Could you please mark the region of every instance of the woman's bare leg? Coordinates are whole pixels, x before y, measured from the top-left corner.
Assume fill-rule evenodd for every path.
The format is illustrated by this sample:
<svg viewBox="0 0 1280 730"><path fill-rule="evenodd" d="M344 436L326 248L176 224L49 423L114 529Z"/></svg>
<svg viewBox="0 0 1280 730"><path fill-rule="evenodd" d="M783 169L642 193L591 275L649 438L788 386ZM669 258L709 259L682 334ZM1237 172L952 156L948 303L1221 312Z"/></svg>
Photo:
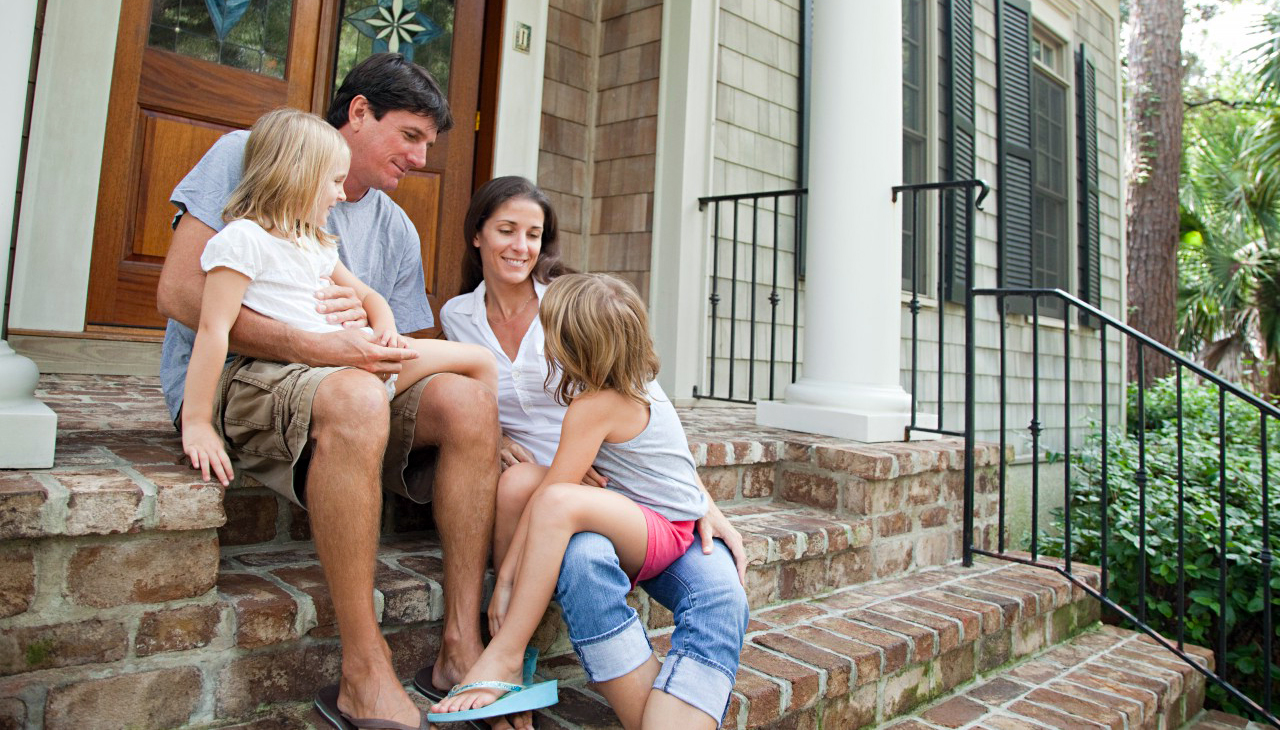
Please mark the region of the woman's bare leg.
<svg viewBox="0 0 1280 730"><path fill-rule="evenodd" d="M527 533L508 611L500 630L463 680L467 683L484 680L519 681L524 650L550 602L568 541L577 532L587 531L602 534L613 542L623 569L633 576L643 564L648 541L646 520L638 505L625 497L602 489L569 484L554 484L541 489L530 502ZM492 690L474 690L437 703L435 712L449 712L486 706L502 693Z"/></svg>
<svg viewBox="0 0 1280 730"><path fill-rule="evenodd" d="M651 693L656 692L652 687L662 665L652 653L645 662L629 673L608 681L596 683L592 685L604 698L613 710L626 730L637 730L641 727ZM676 724L668 727L683 727Z"/></svg>
<svg viewBox="0 0 1280 730"><path fill-rule="evenodd" d="M520 519L533 493L540 485L549 468L531 463L518 463L506 469L500 476L497 490L493 545L493 563L495 571L500 568L514 537Z"/></svg>
<svg viewBox="0 0 1280 730"><path fill-rule="evenodd" d="M643 730L664 730L668 728L680 728L684 730L714 730L719 724L716 719L699 709L670 694L658 689L651 689L645 705L642 726Z"/></svg>

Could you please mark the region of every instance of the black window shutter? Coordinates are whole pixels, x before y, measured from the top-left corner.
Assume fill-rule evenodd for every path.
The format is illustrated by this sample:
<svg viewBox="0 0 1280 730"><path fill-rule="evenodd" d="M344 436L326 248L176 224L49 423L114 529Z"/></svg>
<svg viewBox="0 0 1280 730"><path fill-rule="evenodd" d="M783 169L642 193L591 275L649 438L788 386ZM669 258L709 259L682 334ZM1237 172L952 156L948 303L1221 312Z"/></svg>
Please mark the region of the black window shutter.
<svg viewBox="0 0 1280 730"><path fill-rule="evenodd" d="M1033 148L1031 100L1031 7L1027 0L997 0L997 84L999 192L999 209L998 242L1000 253L1000 285L1007 287L1031 287L1033 282L1032 239L1033 229L1032 210L1034 153ZM1031 313L1030 299L1020 297L1008 299L1008 311Z"/></svg>
<svg viewBox="0 0 1280 730"><path fill-rule="evenodd" d="M967 180L975 177L976 144L974 58L973 0L949 0L946 29L950 52L947 86L948 95L946 167L952 180ZM970 243L971 234L966 225L963 191L948 193L945 209L944 245L946 253L946 296L949 301L963 302L969 282L971 263Z"/></svg>
<svg viewBox="0 0 1280 730"><path fill-rule="evenodd" d="M1096 71L1083 43L1078 50L1076 61L1078 188L1078 266L1079 298L1101 309L1100 288L1100 216L1097 124ZM1094 324L1093 317L1082 313L1081 323Z"/></svg>

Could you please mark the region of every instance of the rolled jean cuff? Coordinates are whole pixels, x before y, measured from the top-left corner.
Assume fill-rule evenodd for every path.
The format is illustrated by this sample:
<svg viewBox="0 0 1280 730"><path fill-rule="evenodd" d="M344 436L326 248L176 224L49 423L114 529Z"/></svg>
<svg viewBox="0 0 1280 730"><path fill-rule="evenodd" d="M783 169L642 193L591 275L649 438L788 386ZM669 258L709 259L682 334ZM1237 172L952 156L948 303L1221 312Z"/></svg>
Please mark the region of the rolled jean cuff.
<svg viewBox="0 0 1280 730"><path fill-rule="evenodd" d="M694 655L673 652L668 654L654 683L654 688L673 696L706 713L720 724L727 709L735 678L724 669Z"/></svg>
<svg viewBox="0 0 1280 730"><path fill-rule="evenodd" d="M581 641L573 641L574 648L590 680L595 683L608 681L628 674L643 664L653 654L645 630L635 615L621 626L605 634Z"/></svg>

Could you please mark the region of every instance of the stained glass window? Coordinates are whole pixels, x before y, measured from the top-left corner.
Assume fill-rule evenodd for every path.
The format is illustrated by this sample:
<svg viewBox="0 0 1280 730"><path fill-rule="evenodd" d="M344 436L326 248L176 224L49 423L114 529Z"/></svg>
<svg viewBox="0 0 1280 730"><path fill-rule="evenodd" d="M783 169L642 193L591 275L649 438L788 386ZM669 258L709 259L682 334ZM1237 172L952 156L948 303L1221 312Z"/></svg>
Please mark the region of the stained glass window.
<svg viewBox="0 0 1280 730"><path fill-rule="evenodd" d="M448 90L455 10L453 0L343 0L341 14L341 20L335 64L334 85L335 91L350 70L360 61L374 53L396 51L431 72L447 96Z"/></svg>
<svg viewBox="0 0 1280 730"><path fill-rule="evenodd" d="M216 63L279 78L284 77L293 0L153 0L148 45Z"/></svg>

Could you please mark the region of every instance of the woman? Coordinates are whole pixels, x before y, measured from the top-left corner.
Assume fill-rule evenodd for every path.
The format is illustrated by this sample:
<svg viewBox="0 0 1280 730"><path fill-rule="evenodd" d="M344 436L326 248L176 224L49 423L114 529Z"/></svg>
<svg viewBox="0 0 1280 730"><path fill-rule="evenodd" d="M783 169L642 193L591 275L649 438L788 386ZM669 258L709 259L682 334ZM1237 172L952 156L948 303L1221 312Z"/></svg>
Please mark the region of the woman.
<svg viewBox="0 0 1280 730"><path fill-rule="evenodd" d="M640 584L653 598L673 611L675 623L671 650L662 664L655 657L636 613L624 600L630 584L608 539L589 532L575 535L566 553L555 596L562 609L571 640L587 674L627 728L652 727L713 728L718 725L729 702L748 616L743 580L745 565L739 534L712 503L707 516L698 523L699 539L661 575ZM554 380L548 385L543 332L537 318L538 302L549 281L568 270L560 261L555 214L546 196L537 186L520 177L502 177L485 184L474 196L463 226L468 245L463 288L474 290L448 301L442 312L443 326L448 339L486 345L498 360L500 421L504 434L501 456L504 472L498 486L493 559L500 566L529 495L538 486L555 453L565 409L553 400ZM591 470L586 481L600 485L600 476Z"/></svg>

